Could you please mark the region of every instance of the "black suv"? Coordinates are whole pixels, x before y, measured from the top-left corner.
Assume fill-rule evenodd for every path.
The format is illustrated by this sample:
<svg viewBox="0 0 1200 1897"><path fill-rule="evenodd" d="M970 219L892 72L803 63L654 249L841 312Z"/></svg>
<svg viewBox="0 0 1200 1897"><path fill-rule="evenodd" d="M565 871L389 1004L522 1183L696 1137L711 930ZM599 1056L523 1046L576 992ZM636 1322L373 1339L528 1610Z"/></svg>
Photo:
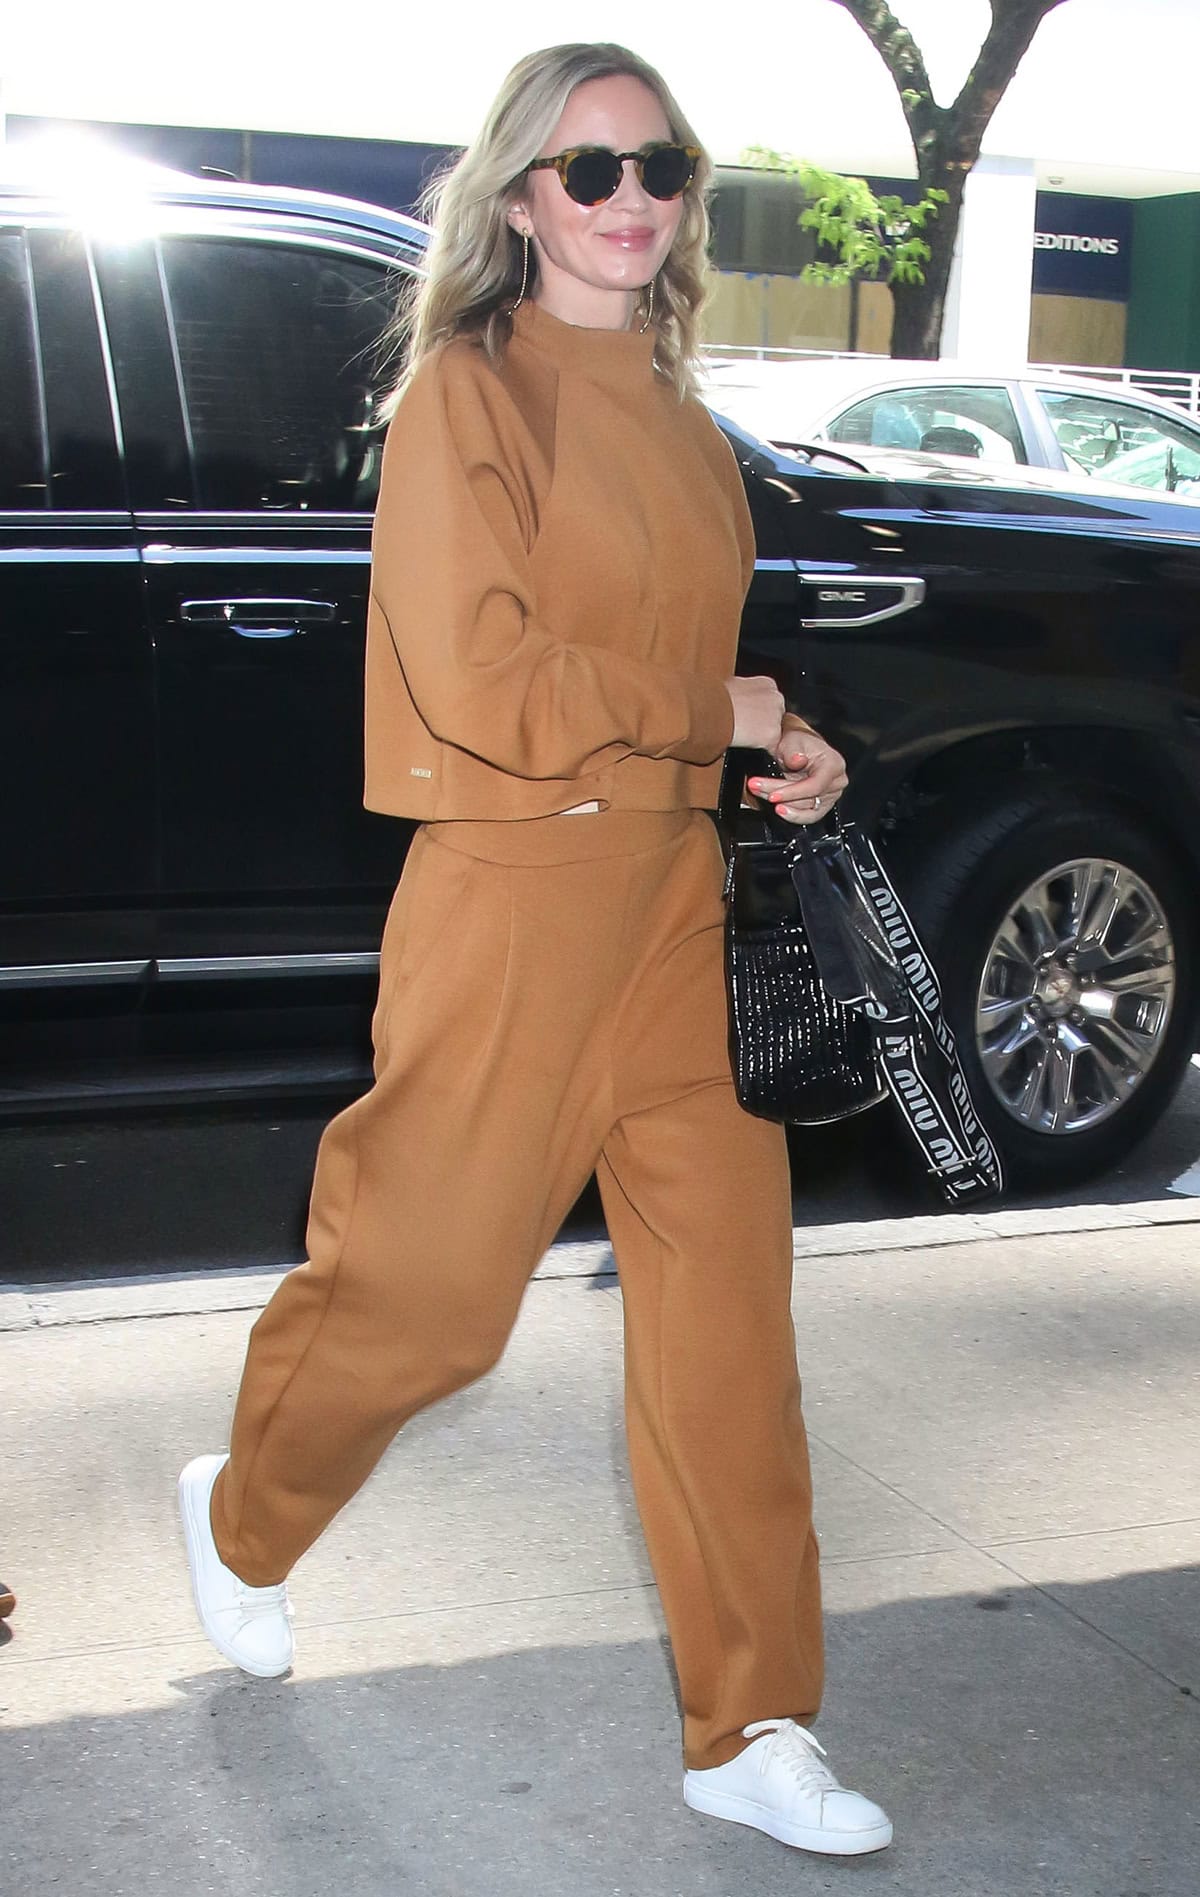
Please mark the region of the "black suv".
<svg viewBox="0 0 1200 1897"><path fill-rule="evenodd" d="M356 1086L369 1077L367 1026L382 918L408 842L408 827L361 807L362 659L370 525L379 467L380 337L400 273L419 267L425 232L398 215L312 194L157 178L79 200L0 186L0 1036L0 1110L24 1113L94 1094L112 1100ZM1196 880L1200 848L1200 508L1161 499L1102 499L936 470L888 478L823 448L809 460L765 449L722 422L742 461L759 539L759 566L743 620L741 670L773 673L852 762L849 810L879 830L942 973L979 1102L1017 1177L1059 1183L1112 1162L1169 1102L1197 1039Z"/></svg>

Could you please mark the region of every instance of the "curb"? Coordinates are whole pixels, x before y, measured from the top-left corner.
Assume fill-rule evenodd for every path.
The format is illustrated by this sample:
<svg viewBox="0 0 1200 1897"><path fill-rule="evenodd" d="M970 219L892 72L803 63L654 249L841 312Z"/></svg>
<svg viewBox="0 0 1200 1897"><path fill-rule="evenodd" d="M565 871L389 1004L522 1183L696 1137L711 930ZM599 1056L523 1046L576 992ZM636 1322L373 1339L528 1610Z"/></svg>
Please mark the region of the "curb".
<svg viewBox="0 0 1200 1897"><path fill-rule="evenodd" d="M972 1214L958 1213L793 1228L793 1256L799 1271L833 1258L1060 1234L1200 1223L1200 1200L1154 1200L1124 1205L1021 1209ZM0 1284L0 1333L67 1326L261 1309L290 1265L182 1272L129 1278L28 1285ZM615 1263L607 1240L564 1242L551 1248L534 1274L535 1281L616 1279Z"/></svg>

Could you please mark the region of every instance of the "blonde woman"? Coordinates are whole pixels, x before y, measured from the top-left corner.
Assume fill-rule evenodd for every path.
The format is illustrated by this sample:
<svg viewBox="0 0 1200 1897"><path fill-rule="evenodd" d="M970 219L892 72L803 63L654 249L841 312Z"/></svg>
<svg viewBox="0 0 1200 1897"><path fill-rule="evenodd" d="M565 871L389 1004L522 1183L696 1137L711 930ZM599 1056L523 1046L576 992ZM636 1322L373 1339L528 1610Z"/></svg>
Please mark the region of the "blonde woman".
<svg viewBox="0 0 1200 1897"><path fill-rule="evenodd" d="M835 1780L809 1730L823 1689L818 1563L790 1307L792 1210L783 1130L739 1109L730 1079L722 957L722 860L711 819L723 751L733 743L773 749L790 773L760 786L793 821L807 822L845 787L843 759L784 709L772 680L730 677L754 552L736 460L695 394L691 369L705 255L708 158L658 73L622 47L578 44L532 54L510 74L478 139L433 193L429 275L409 316L411 357L388 434L375 532L367 659L366 804L421 821L385 925L375 1019L375 1086L325 1129L313 1181L306 1264L287 1276L253 1330L227 1456L200 1456L180 1477L181 1503L199 1618L221 1653L249 1673L283 1674L293 1659L285 1578L415 1411L482 1375L500 1358L531 1273L594 1168L624 1289L628 1444L636 1495L679 1674L687 1804L813 1851L849 1855L882 1848L892 1835L885 1813Z"/></svg>

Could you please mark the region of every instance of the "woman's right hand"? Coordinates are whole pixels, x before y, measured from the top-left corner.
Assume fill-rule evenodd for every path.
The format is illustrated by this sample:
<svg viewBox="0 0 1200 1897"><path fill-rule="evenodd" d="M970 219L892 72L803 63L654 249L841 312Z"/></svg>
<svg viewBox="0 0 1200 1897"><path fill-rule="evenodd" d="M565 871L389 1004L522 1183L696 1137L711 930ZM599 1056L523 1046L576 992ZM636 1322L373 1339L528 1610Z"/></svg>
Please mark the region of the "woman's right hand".
<svg viewBox="0 0 1200 1897"><path fill-rule="evenodd" d="M773 751L781 739L785 700L771 677L734 677L726 680L725 685L733 706L734 716L734 733L730 743L732 748L752 748Z"/></svg>

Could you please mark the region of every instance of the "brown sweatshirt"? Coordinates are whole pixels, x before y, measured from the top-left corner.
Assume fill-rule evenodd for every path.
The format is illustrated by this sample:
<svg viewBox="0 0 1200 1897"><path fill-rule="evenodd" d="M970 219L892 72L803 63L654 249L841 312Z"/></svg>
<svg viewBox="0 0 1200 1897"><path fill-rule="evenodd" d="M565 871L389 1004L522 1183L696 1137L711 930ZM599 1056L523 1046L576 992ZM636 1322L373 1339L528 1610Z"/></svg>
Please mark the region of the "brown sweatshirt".
<svg viewBox="0 0 1200 1897"><path fill-rule="evenodd" d="M367 642L364 803L371 809L419 819L522 819L558 812L588 799L627 811L713 806L721 756L732 738L733 714L722 680L733 671L741 610L755 561L752 528L735 457L700 401L679 398L653 365L653 334L574 327L525 302L499 364L467 339L448 343L420 364L388 431L375 526Z"/></svg>

